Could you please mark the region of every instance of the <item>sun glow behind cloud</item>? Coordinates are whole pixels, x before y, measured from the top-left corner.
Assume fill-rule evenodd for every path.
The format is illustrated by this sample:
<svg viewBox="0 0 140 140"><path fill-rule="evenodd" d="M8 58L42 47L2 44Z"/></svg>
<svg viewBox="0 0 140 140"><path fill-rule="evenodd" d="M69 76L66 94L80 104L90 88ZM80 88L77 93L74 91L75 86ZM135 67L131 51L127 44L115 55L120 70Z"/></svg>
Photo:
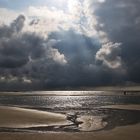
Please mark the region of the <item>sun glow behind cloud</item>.
<svg viewBox="0 0 140 140"><path fill-rule="evenodd" d="M59 4L63 5L63 4L67 3L67 0L53 0L55 4L56 2L59 6Z"/></svg>

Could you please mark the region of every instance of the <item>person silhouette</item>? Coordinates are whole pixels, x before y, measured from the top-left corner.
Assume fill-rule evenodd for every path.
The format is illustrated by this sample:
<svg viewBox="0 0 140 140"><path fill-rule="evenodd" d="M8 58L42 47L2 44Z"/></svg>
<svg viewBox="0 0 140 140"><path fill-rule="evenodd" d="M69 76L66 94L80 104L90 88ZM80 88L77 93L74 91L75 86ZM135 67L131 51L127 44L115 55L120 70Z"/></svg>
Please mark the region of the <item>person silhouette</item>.
<svg viewBox="0 0 140 140"><path fill-rule="evenodd" d="M126 91L124 91L124 95L126 95Z"/></svg>

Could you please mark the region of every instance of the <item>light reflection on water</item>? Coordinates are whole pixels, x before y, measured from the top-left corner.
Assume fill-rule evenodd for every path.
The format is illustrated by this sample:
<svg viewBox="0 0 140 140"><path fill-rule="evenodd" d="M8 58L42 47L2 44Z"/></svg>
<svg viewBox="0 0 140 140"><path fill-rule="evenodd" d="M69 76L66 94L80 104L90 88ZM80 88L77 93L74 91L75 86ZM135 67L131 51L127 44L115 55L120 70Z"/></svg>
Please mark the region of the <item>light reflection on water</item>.
<svg viewBox="0 0 140 140"><path fill-rule="evenodd" d="M5 105L12 105L23 106L40 108L55 109L55 108L60 109L67 108L72 108L91 109L95 107L108 105L123 104L140 104L140 96L125 96L119 95L113 96L115 95L99 96L48 96L42 95L44 96L34 95L36 96L22 95L14 95L16 96L10 95L6 96L2 95L0 97L0 104Z"/></svg>

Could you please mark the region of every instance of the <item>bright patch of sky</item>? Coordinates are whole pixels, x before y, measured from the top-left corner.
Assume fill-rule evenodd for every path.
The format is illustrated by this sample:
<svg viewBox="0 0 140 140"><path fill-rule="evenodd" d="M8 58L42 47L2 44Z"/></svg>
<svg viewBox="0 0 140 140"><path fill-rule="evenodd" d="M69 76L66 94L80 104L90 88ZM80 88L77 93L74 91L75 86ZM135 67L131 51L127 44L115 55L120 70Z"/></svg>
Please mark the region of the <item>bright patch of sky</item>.
<svg viewBox="0 0 140 140"><path fill-rule="evenodd" d="M28 1L24 0L26 1L12 0L0 0L0 7L2 8L6 8L16 10L22 10L28 8L30 6L42 6L53 7L66 9L67 8L67 4L68 0L26 0Z"/></svg>

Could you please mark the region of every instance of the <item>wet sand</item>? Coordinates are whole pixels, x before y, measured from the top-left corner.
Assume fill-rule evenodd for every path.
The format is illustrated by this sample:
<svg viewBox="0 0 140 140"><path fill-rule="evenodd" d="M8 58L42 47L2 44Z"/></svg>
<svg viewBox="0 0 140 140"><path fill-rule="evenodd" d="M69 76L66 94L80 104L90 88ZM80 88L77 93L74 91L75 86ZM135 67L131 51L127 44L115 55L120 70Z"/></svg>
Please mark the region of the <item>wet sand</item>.
<svg viewBox="0 0 140 140"><path fill-rule="evenodd" d="M132 110L139 110L140 112L140 105L110 105L106 106L99 107L101 108L108 108L115 109L119 109Z"/></svg>
<svg viewBox="0 0 140 140"><path fill-rule="evenodd" d="M140 140L140 124L135 125L129 126L115 128L115 129L107 131L96 132L92 132L72 133L0 133L0 140Z"/></svg>
<svg viewBox="0 0 140 140"><path fill-rule="evenodd" d="M26 109L15 107L8 107L0 106L0 127L18 128L32 127L37 126L46 126L50 124L65 124L67 123L65 115L53 113L40 111L30 109Z"/></svg>
<svg viewBox="0 0 140 140"><path fill-rule="evenodd" d="M114 129L98 131L96 132L21 132L0 132L0 140L94 140L134 140L140 140L140 124L135 124L137 125L131 125L119 127L114 128ZM46 126L51 124L68 124L67 120L65 115L58 114L56 113L52 113L40 111L29 109L25 109L14 107L8 107L0 106L0 127L9 127L13 128L18 127L18 128L34 126L38 126L42 125ZM124 105L126 106L118 106L118 108L139 109L139 106L135 107ZM100 120L100 119L101 118L97 119ZM86 118L81 118L84 119Z"/></svg>

